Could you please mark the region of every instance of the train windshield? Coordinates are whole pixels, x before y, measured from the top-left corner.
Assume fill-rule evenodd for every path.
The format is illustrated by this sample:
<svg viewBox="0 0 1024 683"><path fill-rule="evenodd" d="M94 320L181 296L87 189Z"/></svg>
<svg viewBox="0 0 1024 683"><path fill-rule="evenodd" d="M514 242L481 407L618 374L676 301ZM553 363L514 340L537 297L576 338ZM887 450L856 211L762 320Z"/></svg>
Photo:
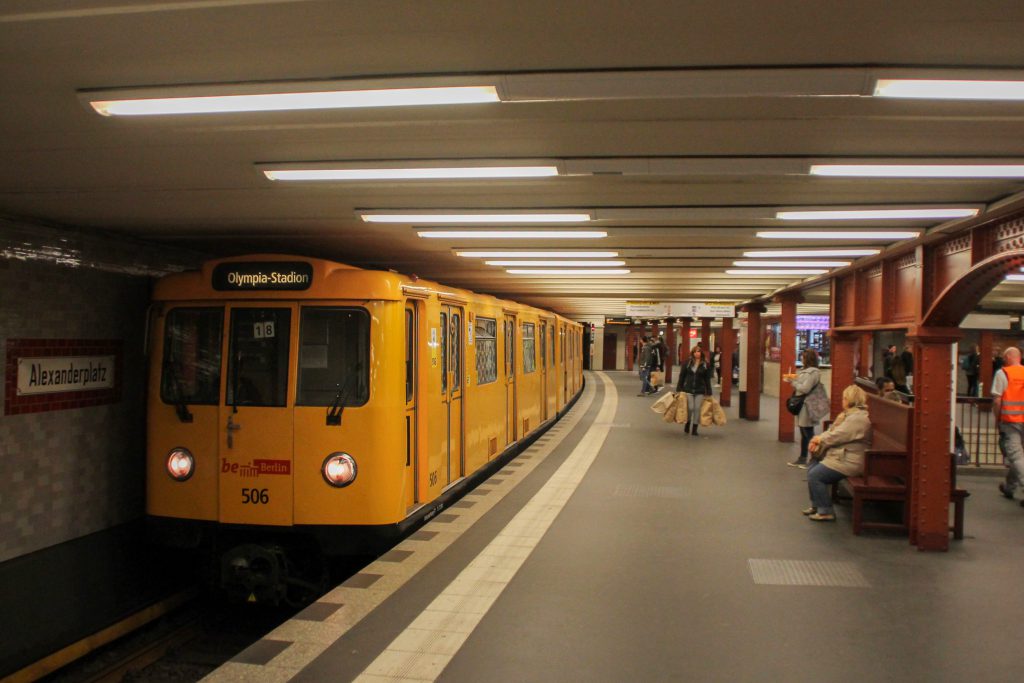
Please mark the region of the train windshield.
<svg viewBox="0 0 1024 683"><path fill-rule="evenodd" d="M365 309L349 308L303 307L301 317L298 394L297 404L307 406L357 406L365 404L369 398L369 314Z"/></svg>
<svg viewBox="0 0 1024 683"><path fill-rule="evenodd" d="M217 404L219 400L221 365L222 332L224 312L222 308L178 308L170 311L166 317L161 386L161 397L164 402L172 404Z"/></svg>
<svg viewBox="0 0 1024 683"><path fill-rule="evenodd" d="M291 308L237 308L232 311L227 404L235 406L250 406L281 407L287 404L288 370L291 312Z"/></svg>

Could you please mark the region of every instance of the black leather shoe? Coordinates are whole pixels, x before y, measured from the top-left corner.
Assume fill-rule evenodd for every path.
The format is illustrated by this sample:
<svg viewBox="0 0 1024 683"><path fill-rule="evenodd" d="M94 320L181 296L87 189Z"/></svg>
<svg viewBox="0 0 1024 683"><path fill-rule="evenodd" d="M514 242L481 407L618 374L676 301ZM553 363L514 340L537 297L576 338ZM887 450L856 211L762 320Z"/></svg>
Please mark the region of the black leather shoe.
<svg viewBox="0 0 1024 683"><path fill-rule="evenodd" d="M1004 497L1008 499L1013 500L1013 495L1012 491L1007 490L1005 483L999 483L998 488L1000 492ZM1024 501L1021 503L1024 504Z"/></svg>
<svg viewBox="0 0 1024 683"><path fill-rule="evenodd" d="M685 432L689 434L691 431L691 423L689 422L688 421L685 425L684 430L685 428Z"/></svg>

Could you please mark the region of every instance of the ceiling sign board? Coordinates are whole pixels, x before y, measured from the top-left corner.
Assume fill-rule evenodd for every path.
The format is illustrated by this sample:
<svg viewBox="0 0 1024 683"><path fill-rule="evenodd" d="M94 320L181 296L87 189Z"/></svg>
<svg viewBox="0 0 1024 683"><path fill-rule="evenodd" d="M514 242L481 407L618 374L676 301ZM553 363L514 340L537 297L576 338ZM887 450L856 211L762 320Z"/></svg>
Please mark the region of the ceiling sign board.
<svg viewBox="0 0 1024 683"><path fill-rule="evenodd" d="M627 316L634 318L659 318L669 315L669 304L658 302L627 302Z"/></svg>
<svg viewBox="0 0 1024 683"><path fill-rule="evenodd" d="M676 317L717 318L730 318L735 317L735 305L727 303L707 303L685 302L674 302L669 304L669 315Z"/></svg>

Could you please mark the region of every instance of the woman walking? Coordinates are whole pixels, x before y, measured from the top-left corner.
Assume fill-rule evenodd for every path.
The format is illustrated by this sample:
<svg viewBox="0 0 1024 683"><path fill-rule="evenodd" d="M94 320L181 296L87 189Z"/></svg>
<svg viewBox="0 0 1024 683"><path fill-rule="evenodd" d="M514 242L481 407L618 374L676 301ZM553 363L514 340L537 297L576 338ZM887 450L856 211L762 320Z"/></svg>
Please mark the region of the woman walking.
<svg viewBox="0 0 1024 683"><path fill-rule="evenodd" d="M783 379L793 385L794 395L807 397L821 384L821 376L817 351L811 348L806 348L803 353L801 358L803 366L799 373L784 375ZM814 434L815 425L821 418L815 420L811 413L811 405L806 398L797 417L797 425L801 433L800 453L796 461L786 463L790 466L806 469L808 458L808 446Z"/></svg>
<svg viewBox="0 0 1024 683"><path fill-rule="evenodd" d="M689 360L682 370L676 390L683 393L687 402L687 420L685 426L686 432L694 436L698 436L698 429L700 418L700 410L704 397L712 395L711 384L711 376L712 370L704 357L704 353L699 345L691 352Z"/></svg>

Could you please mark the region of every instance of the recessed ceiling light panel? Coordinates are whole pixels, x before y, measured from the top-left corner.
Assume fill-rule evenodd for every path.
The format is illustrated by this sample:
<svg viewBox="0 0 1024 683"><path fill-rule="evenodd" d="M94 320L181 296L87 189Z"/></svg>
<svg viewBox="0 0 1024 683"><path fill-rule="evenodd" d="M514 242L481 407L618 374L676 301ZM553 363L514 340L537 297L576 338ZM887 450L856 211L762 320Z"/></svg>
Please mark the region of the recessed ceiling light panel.
<svg viewBox="0 0 1024 683"><path fill-rule="evenodd" d="M459 257L482 258L614 258L618 256L618 252L612 251L518 251L514 250L502 251L464 251L460 250L455 252Z"/></svg>
<svg viewBox="0 0 1024 683"><path fill-rule="evenodd" d="M892 177L915 178L1017 178L1024 177L1024 164L818 164L810 166L810 175L849 177Z"/></svg>
<svg viewBox="0 0 1024 683"><path fill-rule="evenodd" d="M755 260L740 260L732 262L734 266L745 267L759 267L774 268L779 267L784 268L788 267L827 268L833 268L844 267L850 265L851 261L777 261L753 259Z"/></svg>
<svg viewBox="0 0 1024 683"><path fill-rule="evenodd" d="M953 207L949 208L889 209L850 209L777 211L776 219L787 220L904 220L927 219L946 219L972 217L978 214L978 209Z"/></svg>
<svg viewBox="0 0 1024 683"><path fill-rule="evenodd" d="M920 231L857 231L834 230L830 231L760 231L756 233L758 238L773 239L849 239L882 240L892 241L915 238L920 235Z"/></svg>
<svg viewBox="0 0 1024 683"><path fill-rule="evenodd" d="M1024 100L1024 81L966 80L912 79L878 79L873 95L880 97L923 99L995 100Z"/></svg>
<svg viewBox="0 0 1024 683"><path fill-rule="evenodd" d="M472 239L481 238L488 239L594 239L607 237L607 231L552 231L532 230L528 231L500 230L487 231L483 230L456 230L450 231L438 230L436 231L419 231L418 235L423 238Z"/></svg>
<svg viewBox="0 0 1024 683"><path fill-rule="evenodd" d="M554 223L587 222L592 219L589 213L556 213L552 212L492 213L481 212L465 213L439 213L364 213L360 214L363 221L372 223L435 224L456 224L473 223L477 224L498 223Z"/></svg>
<svg viewBox="0 0 1024 683"><path fill-rule="evenodd" d="M777 258L830 257L858 257L876 255L882 251L878 249L808 249L806 250L773 250L747 251L742 254L746 258Z"/></svg>

